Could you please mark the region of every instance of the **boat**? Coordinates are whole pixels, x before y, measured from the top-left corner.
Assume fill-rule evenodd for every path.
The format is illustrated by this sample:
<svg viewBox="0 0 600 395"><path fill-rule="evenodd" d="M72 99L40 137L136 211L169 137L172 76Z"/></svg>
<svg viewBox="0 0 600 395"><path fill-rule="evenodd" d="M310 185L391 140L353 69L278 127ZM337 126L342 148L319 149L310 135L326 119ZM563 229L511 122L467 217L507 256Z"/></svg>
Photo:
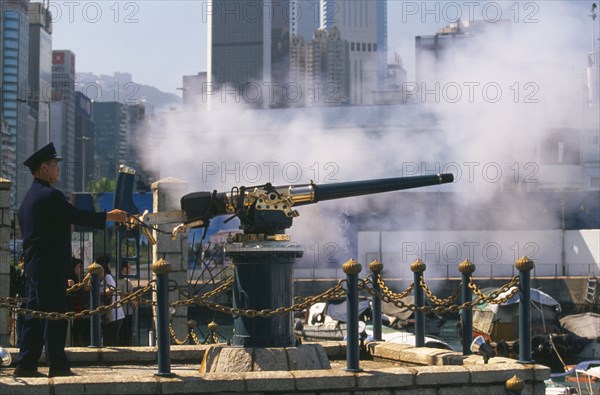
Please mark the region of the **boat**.
<svg viewBox="0 0 600 395"><path fill-rule="evenodd" d="M584 346L576 352L572 351L570 354L571 357L581 360L600 360L600 314L588 312L586 313L569 315L560 319L561 326L564 333L571 334L585 340L583 340Z"/></svg>
<svg viewBox="0 0 600 395"><path fill-rule="evenodd" d="M407 308L399 307L392 303L387 303L382 300L381 305L384 322L392 328L415 333L414 332L414 312ZM425 334L436 336L440 334L442 325L446 322L445 318L434 313L430 313L425 315L424 324ZM405 298L401 299L404 304L408 306L414 304L414 296L406 296Z"/></svg>
<svg viewBox="0 0 600 395"><path fill-rule="evenodd" d="M512 298L500 304L485 303L473 306L473 321L474 337L481 335L487 342L513 342L518 340L519 313L518 305L521 301L517 292ZM559 302L547 294L537 289L531 288L531 336L544 335L560 332L559 318L561 310ZM495 299L499 301L511 293L515 287L511 287L508 291L499 294ZM483 293L488 294L494 290L484 288Z"/></svg>
<svg viewBox="0 0 600 395"><path fill-rule="evenodd" d="M560 319L561 328L559 333L552 333L544 336L540 335L532 337L532 356L537 362L550 367L553 372L563 372L569 370L568 368L587 361L595 361L600 360L600 315L592 313L584 313L566 316Z"/></svg>
<svg viewBox="0 0 600 395"><path fill-rule="evenodd" d="M551 374L550 380L546 381L546 395L570 394L587 395L591 395L600 394L600 360L590 360L581 362L575 365L570 365L565 372Z"/></svg>
<svg viewBox="0 0 600 395"><path fill-rule="evenodd" d="M344 341L346 338L346 303L344 299L341 301L332 301L316 303L310 306L302 316L295 319L294 329L296 336L307 341ZM365 322L370 322L371 313L369 300L361 300L359 303L359 330L361 334L360 338L365 341L374 340L372 325L366 325ZM399 330L382 324L382 340L395 343L416 345L414 334L407 331ZM452 350L451 346L443 340L433 336L425 336L425 347L440 348Z"/></svg>

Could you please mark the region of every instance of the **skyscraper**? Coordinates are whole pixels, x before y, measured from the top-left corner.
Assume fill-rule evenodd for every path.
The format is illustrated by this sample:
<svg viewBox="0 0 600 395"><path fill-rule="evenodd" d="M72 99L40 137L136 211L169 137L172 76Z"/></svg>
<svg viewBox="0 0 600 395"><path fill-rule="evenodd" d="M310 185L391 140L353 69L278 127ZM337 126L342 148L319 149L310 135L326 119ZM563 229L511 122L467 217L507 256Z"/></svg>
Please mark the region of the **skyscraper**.
<svg viewBox="0 0 600 395"><path fill-rule="evenodd" d="M117 102L94 102L92 106L93 121L95 125L95 149L94 158L99 170L99 177L105 177L111 179L115 177L118 167L119 160L126 151L124 136L126 132L127 124L124 114L124 104Z"/></svg>
<svg viewBox="0 0 600 395"><path fill-rule="evenodd" d="M50 102L52 94L52 15L43 3L31 3L29 6L29 96L28 98L32 116L35 120L35 125L32 146L34 151L45 145L49 142L50 129Z"/></svg>
<svg viewBox="0 0 600 395"><path fill-rule="evenodd" d="M0 27L2 39L0 43L0 56L2 63L1 85L2 91L0 102L2 121L8 129L8 135L1 140L2 164L2 175L13 182L12 204L16 205L25 192L30 176L21 164L33 151L33 146L28 145L32 133L29 112L27 89L28 84L29 28L29 17L28 12L29 0L3 0L0 9Z"/></svg>
<svg viewBox="0 0 600 395"><path fill-rule="evenodd" d="M52 107L55 111L51 115L53 125L62 129L51 131L52 138L60 155L63 157L63 162L61 174L60 188L66 192L70 192L74 191L75 140L75 54L67 50L54 50L52 54ZM61 105L56 105L56 101L62 103ZM57 116L61 120L54 120Z"/></svg>
<svg viewBox="0 0 600 395"><path fill-rule="evenodd" d="M321 0L320 28L329 30L334 26L338 28L342 39L348 41L350 45L350 103L355 105L368 104L374 104L374 91L378 89L385 89L385 83L387 72L387 0Z"/></svg>
<svg viewBox="0 0 600 395"><path fill-rule="evenodd" d="M128 105L117 102L93 102L92 107L92 117L94 124L94 134L95 162L98 172L97 177L115 178L119 164L128 164L138 169L142 167L141 159L142 151L138 148L142 146L142 141L147 138L145 124L145 107L143 103ZM139 174L143 178L147 178L147 174Z"/></svg>
<svg viewBox="0 0 600 395"><path fill-rule="evenodd" d="M328 106L333 106L347 103L349 94L348 71L348 42L341 38L339 30L334 26L327 31L320 29L315 31L313 39L306 45L306 59L307 105Z"/></svg>
<svg viewBox="0 0 600 395"><path fill-rule="evenodd" d="M208 28L208 46L207 95L209 99L209 107L215 100L245 102L260 107L279 107L287 105L282 93L283 87L289 82L290 56L290 42L292 34L311 34L318 25L316 18L311 14L310 5L316 13L316 0L301 1L295 0L284 0L275 2L267 0L209 0L207 4ZM215 95L216 90L221 93Z"/></svg>
<svg viewBox="0 0 600 395"><path fill-rule="evenodd" d="M74 181L74 191L85 192L88 182L94 180L97 176L97 167L94 158L94 151L95 135L94 124L92 118L92 100L81 92L75 92L75 142Z"/></svg>

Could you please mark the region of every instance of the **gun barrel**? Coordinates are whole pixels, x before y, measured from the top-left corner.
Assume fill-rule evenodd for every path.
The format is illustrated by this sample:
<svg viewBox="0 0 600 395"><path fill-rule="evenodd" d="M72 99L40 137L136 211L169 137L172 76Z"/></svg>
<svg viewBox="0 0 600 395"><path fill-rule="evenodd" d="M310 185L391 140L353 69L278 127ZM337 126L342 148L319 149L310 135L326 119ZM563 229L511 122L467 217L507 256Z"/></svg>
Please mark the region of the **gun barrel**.
<svg viewBox="0 0 600 395"><path fill-rule="evenodd" d="M443 174L370 180L318 185L312 184L272 187L257 187L229 192L195 192L182 197L181 206L188 223L199 219L206 220L220 215L235 214L239 215L245 210L255 208L256 212L275 211L281 211L286 219L294 216L291 206L300 206L324 201L421 187L453 182L454 178L452 174ZM246 217L241 221L247 221Z"/></svg>
<svg viewBox="0 0 600 395"><path fill-rule="evenodd" d="M290 194L295 206L305 205L322 201L394 191L408 189L416 188L453 182L454 178L451 173L444 173L444 174L391 178L385 179L345 182L333 184L325 184L319 185L315 184L290 188Z"/></svg>

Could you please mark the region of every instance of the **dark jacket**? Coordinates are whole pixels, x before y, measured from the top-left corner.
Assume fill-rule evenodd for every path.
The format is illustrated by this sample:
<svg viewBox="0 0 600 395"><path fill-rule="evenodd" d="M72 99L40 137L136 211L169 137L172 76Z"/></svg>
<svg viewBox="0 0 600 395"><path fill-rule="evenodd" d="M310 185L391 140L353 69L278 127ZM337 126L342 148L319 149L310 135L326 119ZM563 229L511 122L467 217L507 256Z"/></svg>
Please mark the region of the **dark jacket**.
<svg viewBox="0 0 600 395"><path fill-rule="evenodd" d="M36 178L22 201L18 215L22 233L25 262L25 272L28 277L61 277L66 279L72 270L71 249L71 224L87 226L103 230L106 222L106 214L80 210L68 202L63 193L53 187L45 181Z"/></svg>

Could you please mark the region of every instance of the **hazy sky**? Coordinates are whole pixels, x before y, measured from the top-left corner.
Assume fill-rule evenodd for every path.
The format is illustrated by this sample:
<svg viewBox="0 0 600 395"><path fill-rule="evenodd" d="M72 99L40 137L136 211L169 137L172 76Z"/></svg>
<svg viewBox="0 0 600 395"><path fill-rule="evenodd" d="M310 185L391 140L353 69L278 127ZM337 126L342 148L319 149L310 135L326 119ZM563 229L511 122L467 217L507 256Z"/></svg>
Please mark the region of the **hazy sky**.
<svg viewBox="0 0 600 395"><path fill-rule="evenodd" d="M196 0L95 0L51 0L51 10L54 16L53 48L73 50L77 57L77 70L105 74L111 74L116 71L132 73L136 82L153 85L166 92L181 93L176 89L182 85L181 76L206 70L206 1ZM537 23L547 17L546 5L550 3L568 3L578 26L556 26L560 29L588 27L589 35L571 45L591 48L591 20L588 16L592 1L476 1L410 1L388 0L388 31L390 55L395 51L399 53L410 76L414 74L414 35L434 34L437 27L445 26L460 14L463 20L485 20L508 19L516 23ZM580 61L585 68L585 57Z"/></svg>

